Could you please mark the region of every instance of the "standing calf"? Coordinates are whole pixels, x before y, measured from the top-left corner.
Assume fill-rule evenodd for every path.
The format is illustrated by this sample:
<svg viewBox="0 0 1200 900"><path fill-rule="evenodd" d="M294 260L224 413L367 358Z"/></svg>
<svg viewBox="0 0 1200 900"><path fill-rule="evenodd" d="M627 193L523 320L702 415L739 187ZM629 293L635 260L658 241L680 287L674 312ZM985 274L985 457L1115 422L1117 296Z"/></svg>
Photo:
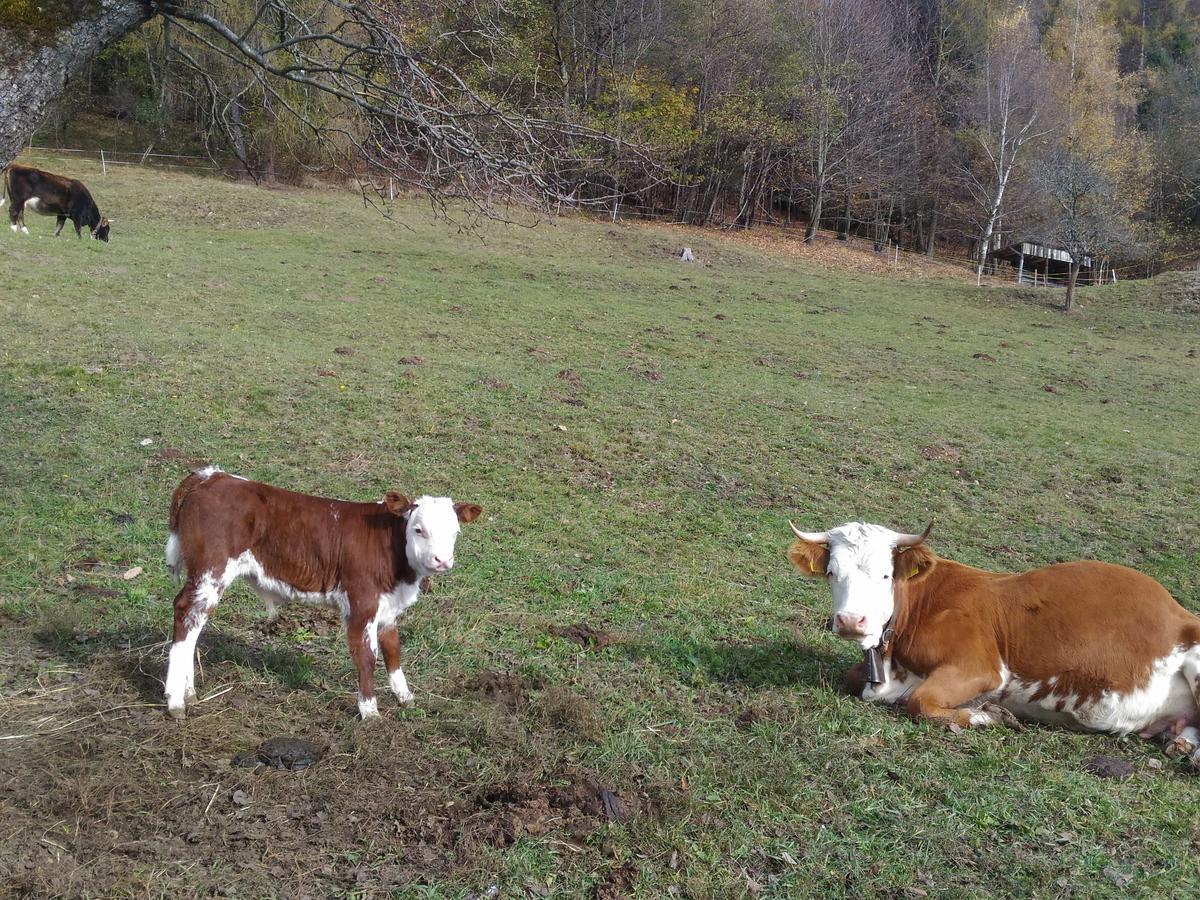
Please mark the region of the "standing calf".
<svg viewBox="0 0 1200 900"><path fill-rule="evenodd" d="M176 580L187 570L183 586L175 601L174 631L165 689L168 712L175 718L185 718L187 705L196 700L193 665L196 642L211 612L233 580L244 576L263 600L273 621L278 615L278 605L291 599L337 607L346 627L350 653L358 672L358 710L364 719L379 716L374 686L374 666L381 650L393 693L403 705L412 705L413 696L400 665L400 642L395 619L418 600L422 578L452 569L460 524L474 521L483 511L477 504L453 503L450 498L423 496L413 500L393 491L376 503L349 502L306 495L243 479L211 466L185 477L171 499L166 560Z"/></svg>

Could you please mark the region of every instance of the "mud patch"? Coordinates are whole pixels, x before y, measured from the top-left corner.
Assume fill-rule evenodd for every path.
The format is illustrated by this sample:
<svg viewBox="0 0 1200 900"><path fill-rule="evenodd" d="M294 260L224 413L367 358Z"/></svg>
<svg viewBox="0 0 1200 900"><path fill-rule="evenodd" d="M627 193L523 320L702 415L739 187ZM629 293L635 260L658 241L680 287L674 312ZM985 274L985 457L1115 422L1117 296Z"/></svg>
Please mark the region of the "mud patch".
<svg viewBox="0 0 1200 900"><path fill-rule="evenodd" d="M940 461L954 463L958 463L961 459L961 452L955 448L942 444L936 444L927 446L921 448L920 453L921 457L928 461Z"/></svg>
<svg viewBox="0 0 1200 900"><path fill-rule="evenodd" d="M493 884L495 872L484 868L488 850L538 835L570 850L559 871L575 879L613 866L601 840L611 830L659 820L678 802L675 785L629 771L605 780L566 761L550 739L509 752L493 743L477 755L455 752L479 715L478 704L448 703L438 715L366 724L357 722L344 686L296 691L271 677L242 681L236 668L208 652L200 690L202 701L182 724L163 716L160 687L166 646L154 634L113 642L100 637L68 655L38 642L31 626L0 629L0 667L10 679L0 711L0 733L14 738L0 759L0 880L13 896L120 896L154 894L321 897L328 896L394 896L444 878ZM255 768L230 765L236 750L255 744L266 727L296 728L295 738L326 750L319 763L297 772L257 768L262 744L254 750ZM468 692L520 706L519 716L544 715L540 702L555 691L518 676L485 671L472 679ZM577 706L564 688L557 707ZM79 822L83 826L46 830L53 822Z"/></svg>
<svg viewBox="0 0 1200 900"><path fill-rule="evenodd" d="M1134 769L1131 763L1121 759L1108 757L1094 757L1084 761L1083 768L1088 773L1100 778L1117 779L1124 779L1132 776Z"/></svg>
<svg viewBox="0 0 1200 900"><path fill-rule="evenodd" d="M164 447L154 453L151 457L153 461L160 463L177 463L190 471L202 468L209 464L209 460L173 447Z"/></svg>
<svg viewBox="0 0 1200 900"><path fill-rule="evenodd" d="M574 623L566 626L549 626L547 630L550 634L591 649L601 649L619 643L620 639L612 634L595 628L586 623Z"/></svg>
<svg viewBox="0 0 1200 900"><path fill-rule="evenodd" d="M638 873L638 866L631 860L607 873L602 880L595 885L593 895L594 900L621 900L631 895Z"/></svg>
<svg viewBox="0 0 1200 900"><path fill-rule="evenodd" d="M483 672L473 677L466 683L464 694L487 700L507 710L513 710L525 705L527 701L526 692L527 688L537 688L537 684L517 675L495 672Z"/></svg>
<svg viewBox="0 0 1200 900"><path fill-rule="evenodd" d="M578 373L568 368L558 372L556 376L559 379L567 382L577 389L583 387L583 379Z"/></svg>

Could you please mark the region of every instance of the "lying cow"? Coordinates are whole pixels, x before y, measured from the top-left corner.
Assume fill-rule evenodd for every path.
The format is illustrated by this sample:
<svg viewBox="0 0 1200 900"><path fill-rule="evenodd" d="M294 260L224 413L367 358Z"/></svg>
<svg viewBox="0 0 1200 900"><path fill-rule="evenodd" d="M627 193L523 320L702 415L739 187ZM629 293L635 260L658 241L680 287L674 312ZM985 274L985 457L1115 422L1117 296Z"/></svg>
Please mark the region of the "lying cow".
<svg viewBox="0 0 1200 900"><path fill-rule="evenodd" d="M11 228L15 233L19 228L25 234L29 233L24 220L24 213L26 209L45 215L57 216L57 223L54 235L59 236L68 218L73 222L77 237L81 237L81 229L87 227L91 238L108 242L111 220L102 217L90 193L82 182L12 162L5 171L5 190L12 205L9 212ZM4 198L0 195L0 206L4 205Z"/></svg>
<svg viewBox="0 0 1200 900"><path fill-rule="evenodd" d="M381 650L393 693L403 705L412 705L413 696L400 665L400 642L395 619L417 601L424 577L451 570L460 523L473 522L483 511L477 504L453 503L450 498L423 496L413 500L393 491L375 503L350 502L306 495L243 479L210 467L188 475L175 490L170 506L166 564L176 580L187 570L183 587L175 601L174 631L165 688L168 711L175 718L185 718L187 705L195 701L193 660L197 640L211 612L233 580L244 576L263 600L272 619L278 616L278 606L289 599L315 602L337 608L347 629L349 648L358 673L358 709L364 719L379 716L374 684L374 667Z"/></svg>
<svg viewBox="0 0 1200 900"><path fill-rule="evenodd" d="M995 574L937 557L926 543L927 534L901 534L874 524L850 523L826 532L806 533L791 526L797 537L788 555L802 575L827 579L833 594L832 631L861 645L866 657L847 674L849 688L867 700L904 705L911 716L964 727L990 725L1012 717L1092 731L1167 737L1170 755L1187 755L1200 766L1200 619L1181 607L1158 582L1146 575L1118 565L1092 561L1067 562L1019 574Z"/></svg>

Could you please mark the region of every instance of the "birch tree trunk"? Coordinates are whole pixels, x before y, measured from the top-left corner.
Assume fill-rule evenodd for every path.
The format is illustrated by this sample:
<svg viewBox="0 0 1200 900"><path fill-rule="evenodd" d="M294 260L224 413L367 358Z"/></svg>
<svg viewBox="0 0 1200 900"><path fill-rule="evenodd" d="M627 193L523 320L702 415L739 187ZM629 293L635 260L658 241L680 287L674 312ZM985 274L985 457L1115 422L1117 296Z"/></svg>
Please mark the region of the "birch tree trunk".
<svg viewBox="0 0 1200 900"><path fill-rule="evenodd" d="M49 105L59 97L70 80L83 74L85 64L105 48L152 17L154 12L149 0L45 0L34 25L20 21L15 13L0 16L0 165L8 165L39 125Z"/></svg>

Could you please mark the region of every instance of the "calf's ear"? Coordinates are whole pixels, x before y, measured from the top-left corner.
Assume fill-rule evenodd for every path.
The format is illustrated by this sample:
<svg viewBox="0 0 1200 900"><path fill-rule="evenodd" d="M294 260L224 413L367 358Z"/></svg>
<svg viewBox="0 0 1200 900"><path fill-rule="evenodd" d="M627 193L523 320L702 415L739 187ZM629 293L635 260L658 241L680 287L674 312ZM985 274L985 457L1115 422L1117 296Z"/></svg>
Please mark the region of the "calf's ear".
<svg viewBox="0 0 1200 900"><path fill-rule="evenodd" d="M470 523L477 519L481 514L483 510L481 506L477 504L465 503L456 503L454 507L458 520L463 523Z"/></svg>
<svg viewBox="0 0 1200 900"><path fill-rule="evenodd" d="M898 548L894 553L894 577L896 581L902 581L917 582L928 576L937 563L937 556L926 544L921 543L910 547Z"/></svg>
<svg viewBox="0 0 1200 900"><path fill-rule="evenodd" d="M383 501L388 511L395 515L400 516L405 514L416 505L404 495L396 491L388 491L385 496Z"/></svg>
<svg viewBox="0 0 1200 900"><path fill-rule="evenodd" d="M829 559L829 551L825 545L803 540L798 540L793 543L788 552L788 558L802 575L809 577L821 578L826 577Z"/></svg>

